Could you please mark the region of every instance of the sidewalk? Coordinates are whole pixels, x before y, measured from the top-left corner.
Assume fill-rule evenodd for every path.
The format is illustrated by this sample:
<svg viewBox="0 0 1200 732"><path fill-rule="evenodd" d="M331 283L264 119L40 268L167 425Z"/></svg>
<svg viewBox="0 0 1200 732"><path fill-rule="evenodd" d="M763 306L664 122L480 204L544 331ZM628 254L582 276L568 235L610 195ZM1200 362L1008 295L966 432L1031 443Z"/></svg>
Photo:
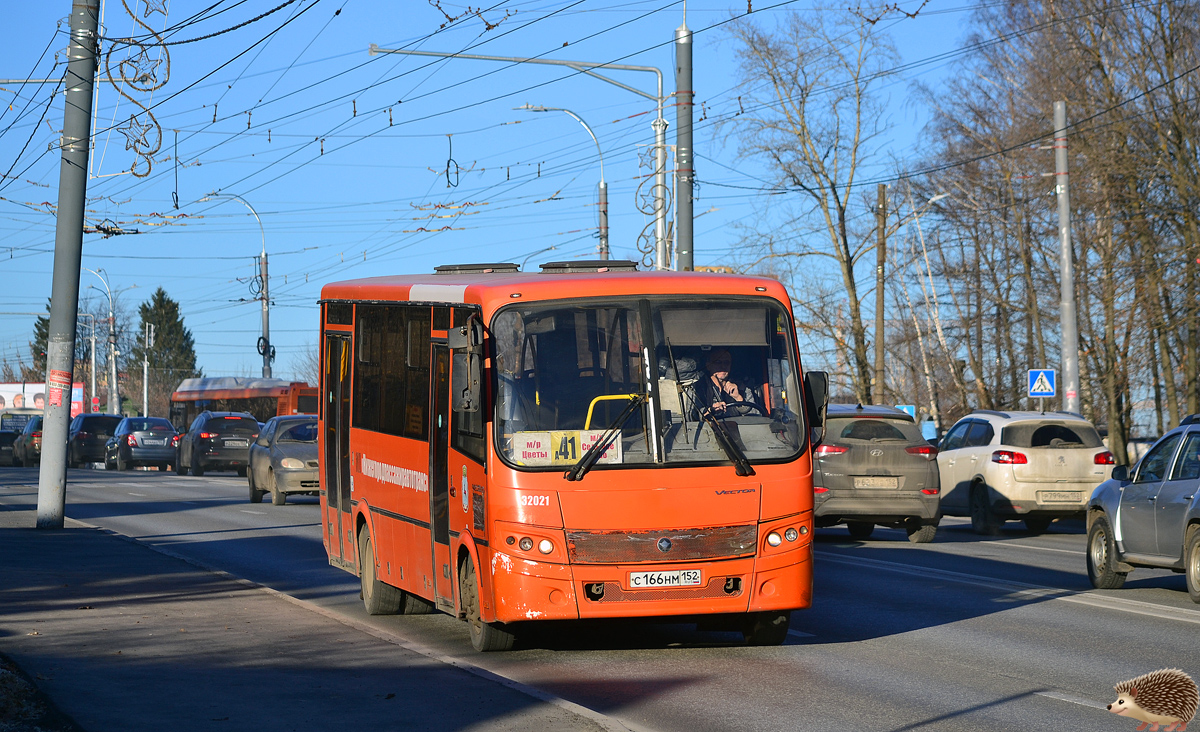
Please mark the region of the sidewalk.
<svg viewBox="0 0 1200 732"><path fill-rule="evenodd" d="M102 530L85 527L68 519L64 530L36 530L34 511L0 509L0 651L16 662L61 711L88 732L196 730L249 731L359 729L442 730L600 730L613 728L612 722L565 704L537 698L497 680L436 660L235 579L210 572Z"/></svg>

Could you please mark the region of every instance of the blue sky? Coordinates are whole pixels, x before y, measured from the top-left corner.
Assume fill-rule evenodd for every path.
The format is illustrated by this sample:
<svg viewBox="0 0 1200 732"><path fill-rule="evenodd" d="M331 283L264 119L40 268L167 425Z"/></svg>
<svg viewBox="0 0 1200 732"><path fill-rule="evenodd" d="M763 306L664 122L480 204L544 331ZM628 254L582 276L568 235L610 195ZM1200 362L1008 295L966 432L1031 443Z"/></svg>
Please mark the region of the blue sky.
<svg viewBox="0 0 1200 732"><path fill-rule="evenodd" d="M586 120L600 140L608 185L613 258L640 258L634 242L651 220L636 208L638 185L649 170L638 162L652 140L653 101L562 67L368 54L368 46L657 66L664 72L664 93L674 92L672 41L685 4L666 0L514 0L478 14L465 14L467 6L414 0L297 0L256 21L237 27L278 6L283 0L223 0L199 22L186 21L215 2L151 1L151 14L139 3L136 17L156 31L185 23L169 35L169 60L151 46L145 66L162 85L148 94L98 84L87 220L140 233L116 236L84 235L83 267L103 272L130 313L160 285L177 301L195 337L200 366L210 375L259 375L261 311L249 288L263 236L248 208L228 197L203 201L211 191L241 196L261 217L270 263L275 377L298 375L302 352L316 344L319 288L325 282L382 274L431 272L437 264L473 261L539 262L587 256L595 250L597 148L579 124L564 114L514 111L523 104L568 108ZM62 98L52 88L3 84L0 142L0 179L0 312L42 311L49 294L60 156L48 149L63 126ZM737 222L757 213L755 193L703 183L756 183L733 170L760 176L756 163L737 159L735 143L700 123L695 138L699 192L695 230L696 265L728 264L738 241ZM0 49L0 79L61 76L70 2L55 0L6 7L6 42ZM688 2L687 23L695 33L695 100L713 117L736 108L734 45L721 25L746 2ZM883 20L907 65L954 51L965 40L968 5L933 0L915 17ZM902 159L911 156L923 117L905 98L912 82L938 83L948 63L938 60L900 72L887 86L893 129L883 152ZM33 316L0 314L0 357L27 359ZM161 128L161 146L147 161L129 148L128 119L148 107ZM119 2L106 1L103 12L106 37L148 36ZM753 2L757 21L771 24L785 11L812 12L812 2ZM620 82L653 93L652 73L610 72ZM100 278L84 271L80 298L100 299ZM667 110L669 144L674 142L674 110ZM160 138L151 127L144 139L151 147Z"/></svg>

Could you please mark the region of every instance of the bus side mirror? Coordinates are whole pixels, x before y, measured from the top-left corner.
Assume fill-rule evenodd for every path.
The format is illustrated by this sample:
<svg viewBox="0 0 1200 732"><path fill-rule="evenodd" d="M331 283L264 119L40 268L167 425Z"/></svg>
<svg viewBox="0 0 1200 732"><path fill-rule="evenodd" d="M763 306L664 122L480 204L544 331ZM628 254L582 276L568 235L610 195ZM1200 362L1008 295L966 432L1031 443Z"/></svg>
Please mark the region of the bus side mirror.
<svg viewBox="0 0 1200 732"><path fill-rule="evenodd" d="M806 396L806 404L808 412L811 444L814 448L824 440L828 399L828 373L821 371L811 371L804 374L804 381Z"/></svg>
<svg viewBox="0 0 1200 732"><path fill-rule="evenodd" d="M448 345L454 352L451 385L453 402L452 409L456 412L476 412L480 410L481 390L481 372L484 332L482 321L477 315L471 315L465 323L450 329L448 333Z"/></svg>

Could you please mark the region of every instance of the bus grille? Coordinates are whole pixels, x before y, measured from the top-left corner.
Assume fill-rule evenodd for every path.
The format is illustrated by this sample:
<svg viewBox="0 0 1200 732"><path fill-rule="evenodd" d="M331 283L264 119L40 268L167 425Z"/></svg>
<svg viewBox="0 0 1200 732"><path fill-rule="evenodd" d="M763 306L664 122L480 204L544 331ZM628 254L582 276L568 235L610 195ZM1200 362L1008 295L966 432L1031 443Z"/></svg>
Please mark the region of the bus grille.
<svg viewBox="0 0 1200 732"><path fill-rule="evenodd" d="M572 562L582 564L605 564L696 560L744 556L754 554L757 538L757 525L632 532L567 532L568 551ZM659 542L664 539L669 540L669 549L662 551Z"/></svg>
<svg viewBox="0 0 1200 732"><path fill-rule="evenodd" d="M735 589L726 589L728 577L712 577L704 587L667 588L638 590L627 590L618 582L603 582L603 596L591 601L598 602L626 602L725 598L736 597L742 595L742 583L738 582ZM583 596L591 599L585 589Z"/></svg>

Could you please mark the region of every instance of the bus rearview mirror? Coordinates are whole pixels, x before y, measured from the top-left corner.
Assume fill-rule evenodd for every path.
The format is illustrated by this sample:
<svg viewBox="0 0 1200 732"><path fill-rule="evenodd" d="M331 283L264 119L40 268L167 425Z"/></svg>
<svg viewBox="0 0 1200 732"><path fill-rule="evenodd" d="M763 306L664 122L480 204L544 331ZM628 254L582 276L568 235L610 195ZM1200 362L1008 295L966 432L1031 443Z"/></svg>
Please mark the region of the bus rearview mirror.
<svg viewBox="0 0 1200 732"><path fill-rule="evenodd" d="M828 400L828 373L821 371L809 371L804 374L804 381L806 396L806 403L809 420L811 447L815 447L824 441Z"/></svg>
<svg viewBox="0 0 1200 732"><path fill-rule="evenodd" d="M469 352L453 354L453 368L451 381L452 409L456 412L477 412L480 408L480 371L481 355Z"/></svg>
<svg viewBox="0 0 1200 732"><path fill-rule="evenodd" d="M481 319L476 315L471 315L466 322L448 330L448 345L453 350L466 350L472 353L482 353L484 331Z"/></svg>

